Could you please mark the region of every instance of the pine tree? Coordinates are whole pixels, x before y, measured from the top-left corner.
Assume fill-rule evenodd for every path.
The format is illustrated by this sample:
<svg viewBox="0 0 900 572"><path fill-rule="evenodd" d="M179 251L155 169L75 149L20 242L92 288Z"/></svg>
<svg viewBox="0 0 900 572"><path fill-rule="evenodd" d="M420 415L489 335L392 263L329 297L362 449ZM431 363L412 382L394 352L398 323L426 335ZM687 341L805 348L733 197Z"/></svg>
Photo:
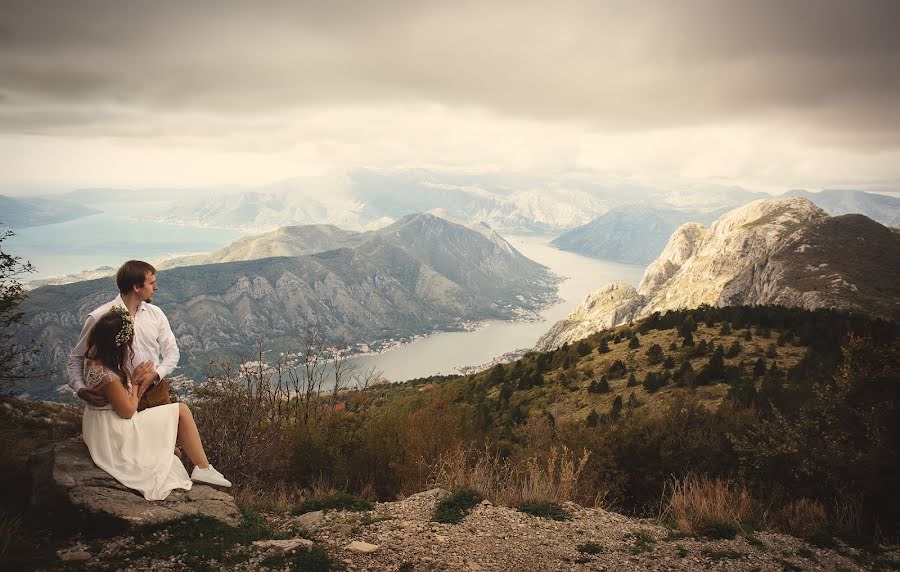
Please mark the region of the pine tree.
<svg viewBox="0 0 900 572"><path fill-rule="evenodd" d="M630 349L636 349L640 347L640 342L639 338L637 334L634 334L634 335L629 342L628 347Z"/></svg>
<svg viewBox="0 0 900 572"><path fill-rule="evenodd" d="M609 416L612 420L616 420L620 417L623 406L623 401L621 396L616 396L612 404Z"/></svg>
<svg viewBox="0 0 900 572"><path fill-rule="evenodd" d="M753 378L756 379L760 377L766 373L766 361L762 358L758 358L754 366L753 373Z"/></svg>
<svg viewBox="0 0 900 572"><path fill-rule="evenodd" d="M660 363L664 358L664 354L662 349L659 344L654 344L649 347L646 353L648 360L648 364L654 365Z"/></svg>

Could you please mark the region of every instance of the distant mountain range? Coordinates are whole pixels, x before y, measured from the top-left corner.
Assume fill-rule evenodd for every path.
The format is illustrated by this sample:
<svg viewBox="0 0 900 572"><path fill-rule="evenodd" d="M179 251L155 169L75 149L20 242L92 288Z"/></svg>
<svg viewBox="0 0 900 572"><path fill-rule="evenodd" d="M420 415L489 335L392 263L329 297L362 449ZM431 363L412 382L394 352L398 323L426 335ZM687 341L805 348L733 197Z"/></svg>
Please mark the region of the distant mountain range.
<svg viewBox="0 0 900 572"><path fill-rule="evenodd" d="M484 222L500 230L555 232L581 224L606 210L606 203L587 192L569 188L501 189L449 182L440 177L418 171L383 174L367 170L356 170L346 177L321 180L302 178L290 179L256 189L196 200L175 206L161 220L185 224L259 230L298 224L331 224L346 228L365 230L380 227L410 213L440 208L453 217L472 223Z"/></svg>
<svg viewBox="0 0 900 572"><path fill-rule="evenodd" d="M896 228L900 227L900 199L885 195L849 190L824 190L820 192L811 192L803 190L793 190L782 195L786 197L800 197L808 199L831 215L856 214L861 214L886 226Z"/></svg>
<svg viewBox="0 0 900 572"><path fill-rule="evenodd" d="M597 258L629 264L646 265L654 259L665 245L676 228L688 221L698 221L707 225L726 209L722 209L709 213L701 211L689 211L640 205L627 205L614 208L587 224L569 230L549 243L559 249Z"/></svg>
<svg viewBox="0 0 900 572"><path fill-rule="evenodd" d="M13 229L47 225L75 219L100 212L96 209L85 206L75 201L60 199L20 197L12 197L0 195L0 227L5 226Z"/></svg>
<svg viewBox="0 0 900 572"><path fill-rule="evenodd" d="M638 288L622 283L611 284L594 292L565 319L557 323L537 344L536 349L550 349L600 330L671 309L694 308L704 304L715 306L744 305L778 305L811 309L832 308L895 320L900 319L900 233L859 214L832 217L805 198L756 201L725 214L707 228L697 223L687 223L677 229L660 255L647 269Z"/></svg>
<svg viewBox="0 0 900 572"><path fill-rule="evenodd" d="M711 210L700 210L638 204L616 206L587 224L568 230L550 243L559 249L597 258L632 264L648 265L666 244L674 231L682 224L692 222L708 225L723 213L748 201L731 203ZM845 191L827 190L815 193L801 190L786 192L783 197L804 197L832 215L861 214L889 227L900 227L900 199L888 196L858 191ZM735 191L730 194L723 194L708 204L714 205L741 197L741 192ZM680 199L682 204L694 204L685 197L671 196L673 200ZM751 201L762 197L758 194L752 194Z"/></svg>
<svg viewBox="0 0 900 572"><path fill-rule="evenodd" d="M462 329L468 323L488 319L510 319L529 315L554 298L558 279L546 268L526 258L499 236L478 232L427 214L410 215L379 231L356 235L356 244L298 256L283 256L180 267L159 271L160 290L154 301L166 311L183 353L179 371L197 379L212 356L251 352L254 342L263 339L272 351L298 351L297 342L313 324L333 344L371 347L439 330ZM25 388L31 396L48 396L64 379L65 358L75 342L85 314L116 295L111 278L32 290L22 306L28 325L20 334L22 340L34 338L43 343L41 366L51 372L52 386ZM355 235L321 227L286 231L282 236L330 236L340 243ZM287 244L290 240L274 241L272 235L242 246L258 253L264 245ZM323 239L323 249L334 245Z"/></svg>

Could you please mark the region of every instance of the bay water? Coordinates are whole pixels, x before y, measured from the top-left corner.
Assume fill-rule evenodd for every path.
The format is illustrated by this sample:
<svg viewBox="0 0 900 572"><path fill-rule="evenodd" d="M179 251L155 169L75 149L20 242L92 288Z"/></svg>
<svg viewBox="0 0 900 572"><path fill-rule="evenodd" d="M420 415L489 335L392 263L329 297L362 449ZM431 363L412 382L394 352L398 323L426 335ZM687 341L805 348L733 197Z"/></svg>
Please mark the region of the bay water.
<svg viewBox="0 0 900 572"><path fill-rule="evenodd" d="M644 267L596 259L558 250L548 244L557 235L504 235L506 239L525 256L548 267L559 276L566 278L559 288L559 301L540 312L542 320L532 322L486 321L477 330L462 332L439 332L378 354L356 357L349 361L359 370L368 370L374 367L386 379L393 382L429 376L459 373L459 368L484 364L505 353L533 346L542 335L559 320L564 318L582 302L587 294L612 282L624 282L637 286L644 272Z"/></svg>

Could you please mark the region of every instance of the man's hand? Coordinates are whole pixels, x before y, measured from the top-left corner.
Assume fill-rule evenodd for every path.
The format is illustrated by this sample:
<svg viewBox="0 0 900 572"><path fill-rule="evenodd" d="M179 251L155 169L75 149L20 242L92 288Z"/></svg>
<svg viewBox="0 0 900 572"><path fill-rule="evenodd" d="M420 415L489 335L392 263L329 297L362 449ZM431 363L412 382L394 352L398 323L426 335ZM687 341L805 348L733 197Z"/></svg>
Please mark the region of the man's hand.
<svg viewBox="0 0 900 572"><path fill-rule="evenodd" d="M155 381L159 379L158 375L152 362L146 361L136 367L133 377L133 383L137 391L138 396L142 396L152 385Z"/></svg>
<svg viewBox="0 0 900 572"><path fill-rule="evenodd" d="M104 407L109 403L108 401L101 391L85 387L78 390L77 394L79 398L91 405L97 407Z"/></svg>

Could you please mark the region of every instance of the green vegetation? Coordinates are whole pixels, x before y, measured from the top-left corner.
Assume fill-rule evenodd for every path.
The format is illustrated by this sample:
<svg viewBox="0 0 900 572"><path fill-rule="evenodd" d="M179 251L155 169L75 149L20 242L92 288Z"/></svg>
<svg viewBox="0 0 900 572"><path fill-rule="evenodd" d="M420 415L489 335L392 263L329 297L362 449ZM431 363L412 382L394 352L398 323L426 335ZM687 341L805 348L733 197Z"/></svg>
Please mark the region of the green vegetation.
<svg viewBox="0 0 900 572"><path fill-rule="evenodd" d="M371 510L374 506L372 502L358 497L346 491L338 491L318 497L315 497L308 500L299 506L294 510L294 514L301 514L314 511L340 510L360 512Z"/></svg>
<svg viewBox="0 0 900 572"><path fill-rule="evenodd" d="M148 557L163 559L174 557L185 567L195 570L218 570L245 559L235 548L251 544L255 540L287 537L275 533L273 527L258 514L248 509L242 509L243 520L238 527L232 527L210 517L192 515L164 523L149 525L139 528L132 533L138 548L126 556L131 560Z"/></svg>
<svg viewBox="0 0 900 572"><path fill-rule="evenodd" d="M636 555L652 551L656 543L656 540L648 534L643 532L637 533L627 533L623 536L626 541L630 540L634 541L631 547L631 552Z"/></svg>
<svg viewBox="0 0 900 572"><path fill-rule="evenodd" d="M260 564L266 568L276 570L288 570L292 572L328 572L334 570L344 570L343 564L332 559L326 550L322 546L316 545L309 549L300 550L290 553L276 554L263 559Z"/></svg>
<svg viewBox="0 0 900 572"><path fill-rule="evenodd" d="M472 489L495 503L518 507L524 499L544 501L525 508L532 514L557 509L568 499L587 506L598 503L629 515L659 515L660 492L666 482L707 479L709 486L682 496L678 511L687 523L683 531L672 514L661 516L685 535L727 537L763 528L782 530L822 544L853 538L894 537L900 532L900 493L888 475L900 474L896 428L900 423L900 348L897 325L833 312L770 308L703 308L651 316L636 324L599 333L553 351L532 353L474 375L425 378L404 383L343 390L338 395L272 395L263 377L223 366L211 371L217 382L200 387L191 397L194 415L207 442L209 459L227 475L235 475L236 491L301 490L288 505L301 511L339 509L371 510L367 499L390 499L437 485L451 490ZM22 491L28 489L23 453L55 430L58 438L78 431L76 422L64 431L36 422L0 425L0 462L11 485L0 494L0 531L11 530L8 554L23 553L21 538L37 538L22 517ZM733 510L715 512L708 505L723 490ZM553 451L566 451L567 462L545 463ZM346 493L311 495L316 488L346 488ZM637 334L644 349L627 348ZM657 361L656 346L667 349L661 363ZM591 392L604 379L608 390ZM765 356L777 339L775 357Z"/></svg>
<svg viewBox="0 0 900 572"><path fill-rule="evenodd" d="M818 527L831 522L833 535L873 534L877 525L885 535L900 531L900 496L882 475L900 473L892 437L900 411L898 327L890 323L833 312L764 307L704 308L653 315L636 324L599 333L552 351L528 353L513 363L496 365L480 374L447 378L436 377L342 393L343 410L334 412L303 402L267 399L254 391L198 392L193 409L202 429L249 435L245 442L268 446L267 454L227 450L227 444L209 453L214 463L257 487L285 482L308 488L321 479L382 500L433 485L434 469L457 450L492 451L508 471L520 471L555 446L589 457L576 482L561 491L549 480L533 483L548 501L572 500L589 506L598 497L625 514L647 515L657 511L663 482L693 474L730 482L767 512L750 510L712 535L767 526L807 537ZM506 502L492 486L479 486L478 454L459 467L452 483L436 483L450 489L475 488L494 502ZM793 503L807 498L824 508L817 511L795 510ZM292 409L307 406L313 411L307 422L297 422ZM776 339L782 340L774 358L767 357ZM626 347L638 336L645 350ZM254 385L236 376L235 388ZM690 534L709 534L696 524ZM851 507L840 513L823 507Z"/></svg>
<svg viewBox="0 0 900 572"><path fill-rule="evenodd" d="M532 502L520 504L518 510L535 517L561 521L571 520L571 516L566 512L556 503L548 501L542 501L538 502Z"/></svg>
<svg viewBox="0 0 900 572"><path fill-rule="evenodd" d="M730 523L708 520L702 524L699 531L702 536L712 539L734 539L737 535L739 531L735 525Z"/></svg>
<svg viewBox="0 0 900 572"><path fill-rule="evenodd" d="M440 501L437 505L433 520L440 523L457 524L462 521L469 512L483 500L481 494L476 491L466 489L455 491Z"/></svg>
<svg viewBox="0 0 900 572"><path fill-rule="evenodd" d="M603 553L604 551L602 546L596 543L592 542L585 542L587 543L580 544L577 548L578 551L584 554L594 555Z"/></svg>

